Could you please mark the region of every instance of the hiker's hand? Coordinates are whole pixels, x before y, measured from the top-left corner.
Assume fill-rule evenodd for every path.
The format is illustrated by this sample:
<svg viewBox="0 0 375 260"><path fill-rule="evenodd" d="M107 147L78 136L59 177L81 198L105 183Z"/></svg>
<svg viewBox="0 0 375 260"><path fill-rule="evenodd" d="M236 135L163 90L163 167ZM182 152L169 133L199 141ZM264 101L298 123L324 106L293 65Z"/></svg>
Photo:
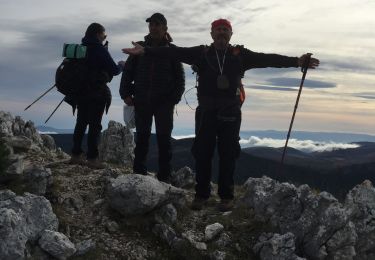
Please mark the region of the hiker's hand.
<svg viewBox="0 0 375 260"><path fill-rule="evenodd" d="M122 52L130 55L139 55L144 54L144 47L139 44L135 42L132 42L132 43L134 47L135 48L126 48L122 49Z"/></svg>
<svg viewBox="0 0 375 260"><path fill-rule="evenodd" d="M308 68L314 69L319 66L320 62L318 59L314 58L311 57L310 60L310 64L309 62ZM301 56L298 61L298 66L300 67L304 66L306 59L308 59L309 54L305 54Z"/></svg>
<svg viewBox="0 0 375 260"><path fill-rule="evenodd" d="M129 96L124 98L124 103L129 106L134 106L134 103L132 97Z"/></svg>

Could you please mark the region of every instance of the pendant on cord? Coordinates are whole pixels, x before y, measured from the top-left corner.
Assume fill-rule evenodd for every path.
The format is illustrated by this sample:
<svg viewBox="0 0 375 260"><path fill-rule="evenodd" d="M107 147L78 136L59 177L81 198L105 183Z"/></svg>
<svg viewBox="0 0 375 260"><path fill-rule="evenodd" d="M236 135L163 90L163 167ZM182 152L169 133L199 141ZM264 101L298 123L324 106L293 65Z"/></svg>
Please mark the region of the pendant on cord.
<svg viewBox="0 0 375 260"><path fill-rule="evenodd" d="M228 78L224 75L218 75L217 80L217 85L218 89L220 89L224 90L229 89L229 85L230 86Z"/></svg>

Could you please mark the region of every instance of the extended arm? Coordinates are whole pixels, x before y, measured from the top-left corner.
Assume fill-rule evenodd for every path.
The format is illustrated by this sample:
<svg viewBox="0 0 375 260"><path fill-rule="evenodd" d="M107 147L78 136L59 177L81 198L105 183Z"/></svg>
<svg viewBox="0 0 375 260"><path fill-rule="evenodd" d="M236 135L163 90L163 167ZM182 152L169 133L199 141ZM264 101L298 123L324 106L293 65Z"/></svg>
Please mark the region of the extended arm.
<svg viewBox="0 0 375 260"><path fill-rule="evenodd" d="M99 55L106 72L111 76L115 76L121 73L124 63L125 62L121 61L117 64L115 63L107 49L103 48L103 52L102 50Z"/></svg>
<svg viewBox="0 0 375 260"><path fill-rule="evenodd" d="M160 57L165 57L171 59L191 65L199 58L203 50L204 46L197 46L188 48L180 47L144 47L137 43L133 42L134 48L125 48L121 50L125 53L132 55L142 55L142 54L155 56Z"/></svg>
<svg viewBox="0 0 375 260"><path fill-rule="evenodd" d="M247 70L253 68L257 68L276 67L280 68L287 67L301 67L304 63L304 62L308 55L302 55L300 58L296 57L292 57L276 54L269 54L253 52L247 49L243 49L242 53L244 70ZM311 57L309 68L315 69L319 64L319 60Z"/></svg>

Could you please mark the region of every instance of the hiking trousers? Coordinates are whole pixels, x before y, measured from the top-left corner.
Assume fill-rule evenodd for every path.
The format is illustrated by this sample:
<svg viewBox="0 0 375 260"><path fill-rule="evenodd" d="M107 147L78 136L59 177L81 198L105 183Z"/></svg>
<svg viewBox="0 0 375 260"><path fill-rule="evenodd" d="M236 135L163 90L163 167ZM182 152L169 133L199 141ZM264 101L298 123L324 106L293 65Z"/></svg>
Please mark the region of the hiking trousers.
<svg viewBox="0 0 375 260"><path fill-rule="evenodd" d="M73 136L73 143L72 154L77 155L81 154L83 152L82 147L82 141L88 125L89 128L87 139L87 159L93 159L97 158L99 153L98 148L99 141L102 128L101 122L102 118L105 108L105 101L101 102L96 100L87 100L78 102L77 109L77 118Z"/></svg>
<svg viewBox="0 0 375 260"><path fill-rule="evenodd" d="M155 106L150 105L136 104L135 107L136 140L136 146L134 152L135 155L133 167L133 172L140 174L147 174L147 155L149 148L149 139L151 134L152 122L153 116L155 119L155 125L158 148L158 161L159 167L157 175L157 178L162 181L166 181L170 178L171 170L172 149L171 146L171 135L173 127L173 118L174 104L164 103L165 104L153 105Z"/></svg>
<svg viewBox="0 0 375 260"><path fill-rule="evenodd" d="M234 199L234 175L236 159L238 158L240 153L239 136L241 121L241 111L239 106L235 106L225 109L205 109L199 106L196 110L195 119L196 126L195 129L196 136L192 148L192 153L195 159L196 181L195 192L196 190L196 197L208 199L210 197L211 189L212 161L216 145L218 150L219 160L218 189L218 194L221 199Z"/></svg>

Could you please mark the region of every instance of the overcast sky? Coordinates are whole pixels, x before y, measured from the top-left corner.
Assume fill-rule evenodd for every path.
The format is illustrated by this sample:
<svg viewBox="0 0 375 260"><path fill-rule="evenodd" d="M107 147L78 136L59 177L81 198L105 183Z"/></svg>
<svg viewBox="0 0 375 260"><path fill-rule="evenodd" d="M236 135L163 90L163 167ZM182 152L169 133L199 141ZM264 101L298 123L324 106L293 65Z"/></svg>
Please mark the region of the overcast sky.
<svg viewBox="0 0 375 260"><path fill-rule="evenodd" d="M231 42L244 45L253 51L297 56L310 51L322 62L317 70L309 70L294 125L294 130L350 132L375 134L375 1L357 0L319 0L311 1L283 0L247 0L221 1L217 0L185 1L162 0L156 1L126 1L122 0L90 1L19 0L11 1L0 0L0 109L33 121L37 125L42 124L63 96L54 90L24 113L24 108L53 84L55 71L62 60L61 54L63 43L79 43L88 25L92 22L99 22L105 26L108 35L110 53L116 61L127 58L119 49L130 46L131 40L142 40L148 31L145 19L155 12L161 12L166 16L170 33L178 46L191 46L212 43L209 33L212 20L219 18L228 18L232 23L234 33ZM302 72L294 69L259 69L248 71L243 81L246 87L247 98L243 110L242 130L268 129L287 130L289 125ZM119 81L119 76L110 83L113 96L113 104L103 121L104 129L109 119L122 121L122 102L118 95ZM73 128L75 120L68 105L64 103L47 125L59 128ZM175 123L176 130L192 129L194 112L182 101L178 107ZM186 90L194 86L194 78L189 67L186 66ZM187 95L190 106L196 107L195 92L194 88Z"/></svg>

